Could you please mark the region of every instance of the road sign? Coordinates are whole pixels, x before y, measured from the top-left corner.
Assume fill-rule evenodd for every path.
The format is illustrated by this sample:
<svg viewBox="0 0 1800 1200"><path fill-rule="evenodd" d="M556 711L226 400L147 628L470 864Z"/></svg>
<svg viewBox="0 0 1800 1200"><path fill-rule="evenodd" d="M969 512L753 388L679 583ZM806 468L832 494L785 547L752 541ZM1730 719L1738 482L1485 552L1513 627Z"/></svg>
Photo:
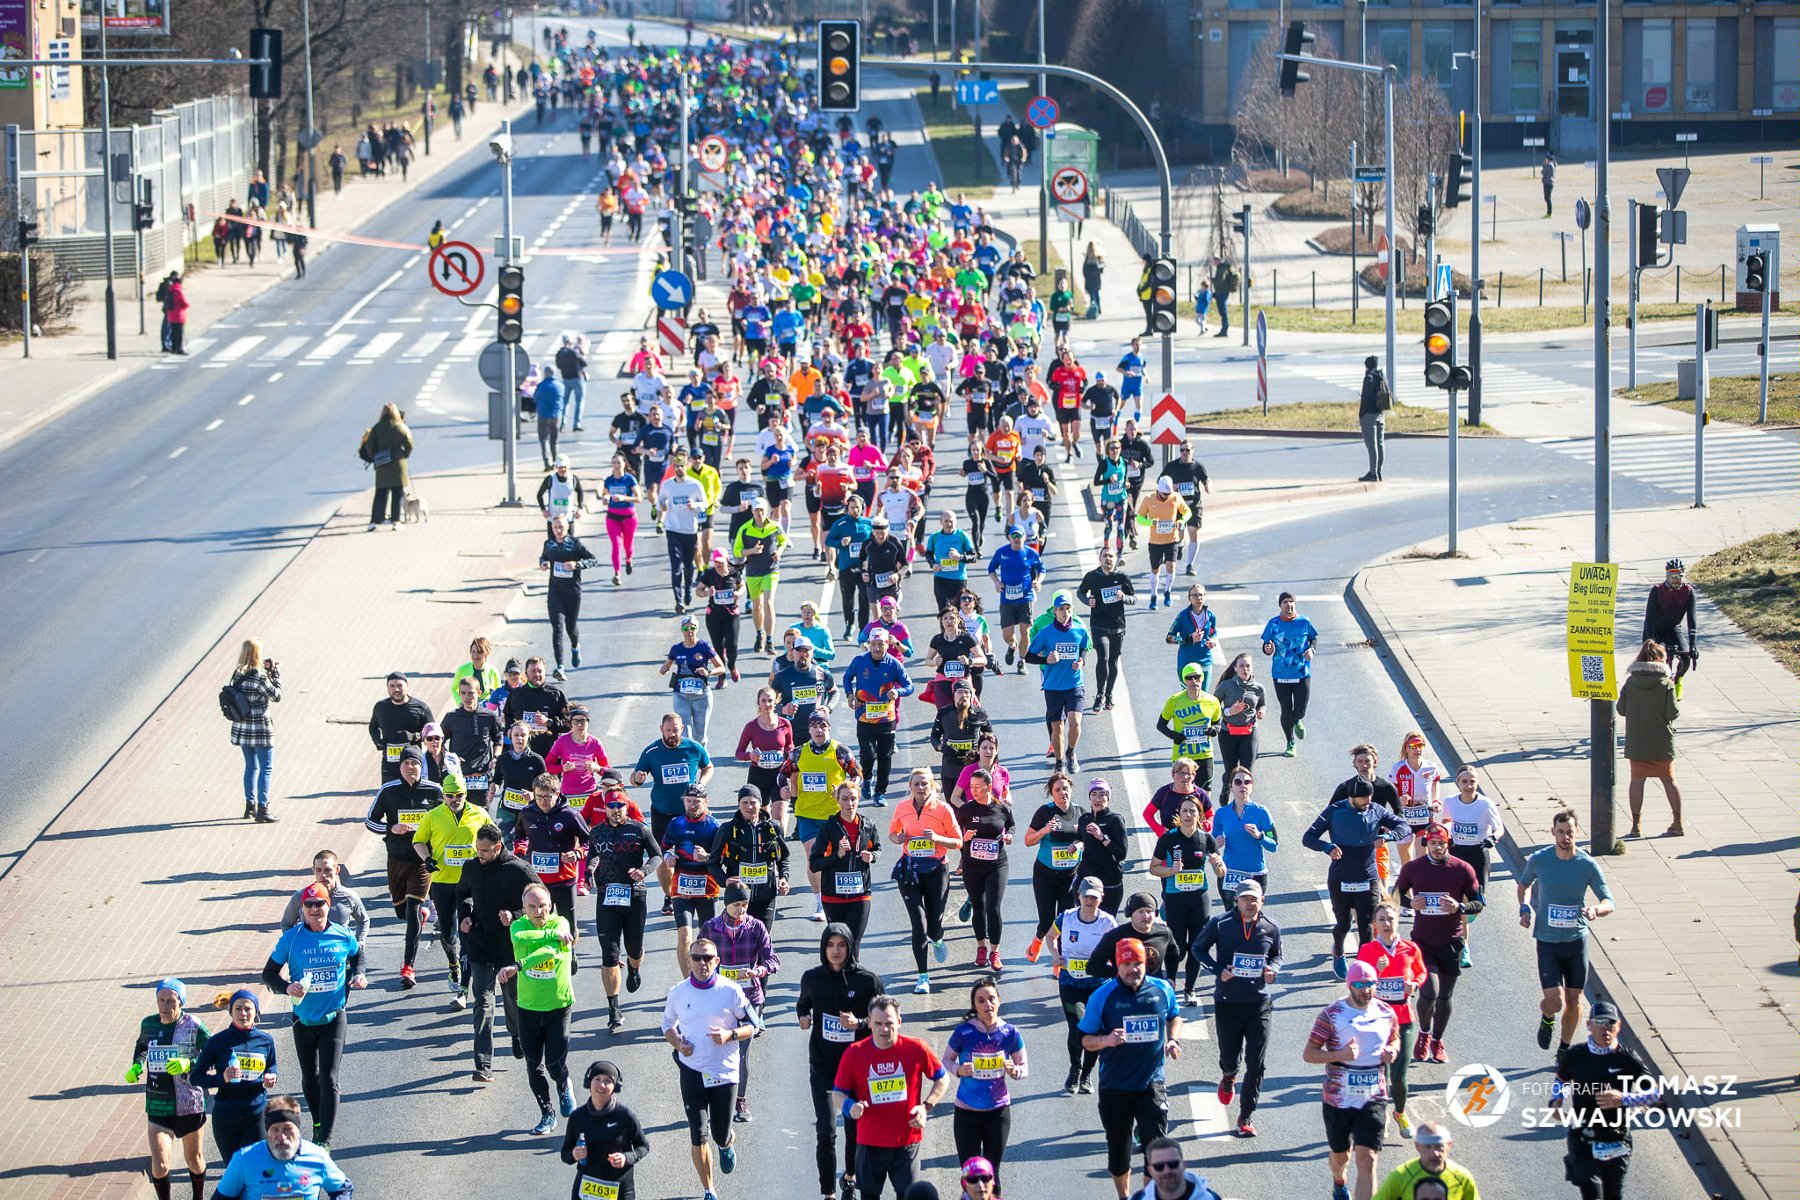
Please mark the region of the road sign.
<svg viewBox="0 0 1800 1200"><path fill-rule="evenodd" d="M494 342L484 347L478 359L478 369L484 383L491 388L504 391L506 384L506 357L509 351L514 361L514 383L524 379L529 369L529 357L522 345Z"/></svg>
<svg viewBox="0 0 1800 1200"><path fill-rule="evenodd" d="M1454 290L1453 269L1449 263L1439 263L1436 269L1433 285L1431 299L1437 299L1451 294Z"/></svg>
<svg viewBox="0 0 1800 1200"><path fill-rule="evenodd" d="M1578 198L1575 203L1575 218L1578 229L1585 230L1589 228L1591 223L1591 207L1585 198Z"/></svg>
<svg viewBox="0 0 1800 1200"><path fill-rule="evenodd" d="M652 298L658 308L667 311L686 308L693 302L695 291L694 283L689 276L679 271L668 270L656 275L652 285Z"/></svg>
<svg viewBox="0 0 1800 1200"><path fill-rule="evenodd" d="M431 284L439 291L453 297L465 296L479 288L485 273L484 261L477 249L468 243L446 241L433 249L428 259L428 272Z"/></svg>
<svg viewBox="0 0 1800 1200"><path fill-rule="evenodd" d="M1186 437L1186 415L1182 403L1171 394L1165 394L1152 408L1152 443L1160 445L1179 445Z"/></svg>
<svg viewBox="0 0 1800 1200"><path fill-rule="evenodd" d="M1059 118L1059 107L1056 101L1048 96L1037 96L1029 102L1026 109L1027 122L1034 127L1040 129L1047 129L1054 125Z"/></svg>
<svg viewBox="0 0 1800 1200"><path fill-rule="evenodd" d="M1088 181L1084 172L1073 166L1064 166L1057 169L1050 179L1050 189L1057 202L1063 204L1075 204L1085 199L1088 193Z"/></svg>
<svg viewBox="0 0 1800 1200"><path fill-rule="evenodd" d="M663 352L672 356L685 353L687 338L687 322L679 316L668 313L660 313L657 317L657 327L658 343Z"/></svg>
<svg viewBox="0 0 1800 1200"><path fill-rule="evenodd" d="M1663 167L1656 170L1657 177L1667 198L1668 208L1679 208L1681 197L1692 172L1687 168Z"/></svg>
<svg viewBox="0 0 1800 1200"><path fill-rule="evenodd" d="M724 169L728 159L729 149L724 140L716 135L709 135L699 142L697 152L698 161L703 170L716 173Z"/></svg>
<svg viewBox="0 0 1800 1200"><path fill-rule="evenodd" d="M1386 178L1386 168L1384 164L1358 164L1355 170L1353 178L1355 183L1376 184L1384 182Z"/></svg>
<svg viewBox="0 0 1800 1200"><path fill-rule="evenodd" d="M1618 695L1614 678L1615 616L1619 569L1616 563L1574 562L1571 567L1567 619L1566 642L1572 697L1609 700Z"/></svg>
<svg viewBox="0 0 1800 1200"><path fill-rule="evenodd" d="M1265 312L1259 309L1257 313L1256 330L1257 365L1257 400L1264 413L1267 413L1268 395L1266 362L1267 342L1267 326Z"/></svg>
<svg viewBox="0 0 1800 1200"><path fill-rule="evenodd" d="M999 97L999 85L997 80L989 79L964 79L955 82L955 97L958 104L967 106L997 102Z"/></svg>

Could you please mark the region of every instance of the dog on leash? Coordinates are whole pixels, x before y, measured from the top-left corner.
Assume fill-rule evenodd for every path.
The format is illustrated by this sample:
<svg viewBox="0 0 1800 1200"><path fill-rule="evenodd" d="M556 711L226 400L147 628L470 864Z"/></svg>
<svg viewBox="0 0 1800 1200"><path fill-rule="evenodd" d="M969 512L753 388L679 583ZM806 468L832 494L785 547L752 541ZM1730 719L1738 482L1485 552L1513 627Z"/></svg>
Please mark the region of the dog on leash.
<svg viewBox="0 0 1800 1200"><path fill-rule="evenodd" d="M421 497L414 493L408 493L405 497L401 519L403 523L420 523L429 521L429 507L427 502Z"/></svg>

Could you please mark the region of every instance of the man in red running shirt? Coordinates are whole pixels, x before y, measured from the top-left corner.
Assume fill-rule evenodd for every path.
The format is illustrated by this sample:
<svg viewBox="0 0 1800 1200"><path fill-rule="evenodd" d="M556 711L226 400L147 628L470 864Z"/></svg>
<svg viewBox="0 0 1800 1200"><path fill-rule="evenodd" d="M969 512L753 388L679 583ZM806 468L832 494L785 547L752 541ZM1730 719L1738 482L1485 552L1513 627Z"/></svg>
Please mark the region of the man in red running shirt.
<svg viewBox="0 0 1800 1200"><path fill-rule="evenodd" d="M948 1089L949 1077L939 1057L921 1039L900 1035L901 1015L898 999L884 995L870 1002L867 1021L872 1037L853 1043L841 1058L834 1083L833 1100L847 1118L856 1122L856 1178L861 1196L875 1200L881 1196L885 1182L891 1182L897 1197L903 1197L915 1179L919 1149L927 1117ZM926 1092L925 1079L933 1081Z"/></svg>

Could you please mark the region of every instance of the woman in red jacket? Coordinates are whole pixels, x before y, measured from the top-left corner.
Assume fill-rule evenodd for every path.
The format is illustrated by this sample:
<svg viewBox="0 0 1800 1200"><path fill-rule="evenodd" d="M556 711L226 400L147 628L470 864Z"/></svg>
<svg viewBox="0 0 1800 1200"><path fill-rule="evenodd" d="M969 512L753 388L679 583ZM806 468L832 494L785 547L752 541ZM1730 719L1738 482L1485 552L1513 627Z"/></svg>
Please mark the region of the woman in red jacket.
<svg viewBox="0 0 1800 1200"><path fill-rule="evenodd" d="M1387 1003L1398 1015L1401 1049L1388 1068L1394 1120L1402 1137L1412 1139L1412 1125L1405 1114L1408 1067L1413 1058L1416 1030L1410 1003L1427 977L1422 954L1416 943L1399 937L1397 905L1382 902L1376 909L1373 924L1375 938L1360 946L1356 957L1377 971L1376 998Z"/></svg>

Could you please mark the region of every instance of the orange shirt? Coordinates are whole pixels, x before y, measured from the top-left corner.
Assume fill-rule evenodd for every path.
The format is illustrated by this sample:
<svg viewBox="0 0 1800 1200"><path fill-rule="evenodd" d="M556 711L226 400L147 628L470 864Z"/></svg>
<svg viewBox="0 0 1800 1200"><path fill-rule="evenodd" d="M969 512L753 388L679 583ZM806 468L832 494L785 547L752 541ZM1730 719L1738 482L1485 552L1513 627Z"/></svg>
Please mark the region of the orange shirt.
<svg viewBox="0 0 1800 1200"><path fill-rule="evenodd" d="M1018 457L1022 443L1020 436L1014 432L996 431L989 436L985 444L988 454L996 459L1000 469L1009 470Z"/></svg>
<svg viewBox="0 0 1800 1200"><path fill-rule="evenodd" d="M1143 495L1137 510L1137 515L1148 520L1150 527L1148 541L1154 545L1165 545L1177 542L1181 536L1183 524L1190 514L1190 510L1180 496L1172 493L1165 497L1158 493Z"/></svg>
<svg viewBox="0 0 1800 1200"><path fill-rule="evenodd" d="M953 811L943 799L934 797L919 812L909 796L899 802L889 826L889 834L903 836L908 840L905 851L910 857L944 859L948 850L942 845L934 845L928 852L921 841L916 843L921 847L919 853L915 854L912 847L918 839L925 839L934 834L961 843L962 836Z"/></svg>

